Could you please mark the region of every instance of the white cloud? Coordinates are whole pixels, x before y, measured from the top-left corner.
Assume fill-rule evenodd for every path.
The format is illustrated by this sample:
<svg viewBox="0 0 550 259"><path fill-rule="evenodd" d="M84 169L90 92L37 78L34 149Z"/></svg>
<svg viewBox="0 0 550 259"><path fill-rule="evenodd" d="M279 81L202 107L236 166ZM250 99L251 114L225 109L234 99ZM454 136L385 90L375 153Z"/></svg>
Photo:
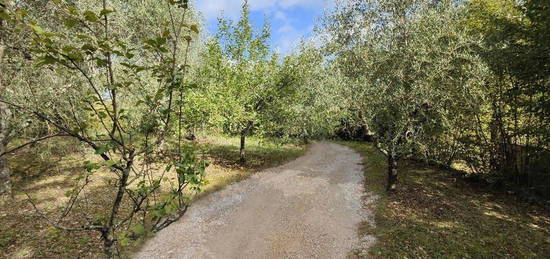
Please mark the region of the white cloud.
<svg viewBox="0 0 550 259"><path fill-rule="evenodd" d="M231 3L233 1L204 0L206 1L197 0L198 2L197 8L204 16L207 21L212 19L216 19L218 17L223 13L223 15L232 18L238 17L240 9L240 5L236 5Z"/></svg>
<svg viewBox="0 0 550 259"><path fill-rule="evenodd" d="M207 20L215 19L223 13L226 16L230 18L234 18L238 17L242 4L242 0L196 0L198 9L201 11ZM319 9L326 6L327 0L249 0L250 7L252 11L272 10L283 10L291 8L300 7L310 9Z"/></svg>
<svg viewBox="0 0 550 259"><path fill-rule="evenodd" d="M306 8L317 8L320 6L324 6L324 5L326 1L320 0L281 0L280 2L279 0L279 5L284 8L289 8L298 6Z"/></svg>
<svg viewBox="0 0 550 259"><path fill-rule="evenodd" d="M277 1L275 0L249 0L249 3L252 11L256 11L266 9L270 9L275 7L277 3ZM237 0L235 0L238 2L241 2Z"/></svg>
<svg viewBox="0 0 550 259"><path fill-rule="evenodd" d="M274 16L275 18L276 19L284 22L288 21L288 17L287 16L284 12L280 11L276 11Z"/></svg>
<svg viewBox="0 0 550 259"><path fill-rule="evenodd" d="M242 4L242 0L197 0L198 4L198 10L202 12L206 20L217 19L223 12L223 15L229 18L234 19L239 16ZM250 0L249 3L252 11L260 11L266 9L271 9L276 6L277 2L276 0Z"/></svg>
<svg viewBox="0 0 550 259"><path fill-rule="evenodd" d="M275 46L279 53L286 54L295 48L300 42L303 36L304 32L298 30L289 24L285 24L276 31L282 35L274 42L274 46Z"/></svg>
<svg viewBox="0 0 550 259"><path fill-rule="evenodd" d="M296 20L301 18L289 16L287 12L294 8L301 8L317 12L326 8L332 4L333 0L249 0L250 7L251 11L257 11L266 13L271 16L282 24L278 28L274 28L275 35L273 44L282 54L286 54L299 44L304 35L310 34L312 27L297 29L293 24ZM239 17L242 4L242 0L196 0L198 10L201 11L207 22L215 21L223 12L223 16L235 20Z"/></svg>

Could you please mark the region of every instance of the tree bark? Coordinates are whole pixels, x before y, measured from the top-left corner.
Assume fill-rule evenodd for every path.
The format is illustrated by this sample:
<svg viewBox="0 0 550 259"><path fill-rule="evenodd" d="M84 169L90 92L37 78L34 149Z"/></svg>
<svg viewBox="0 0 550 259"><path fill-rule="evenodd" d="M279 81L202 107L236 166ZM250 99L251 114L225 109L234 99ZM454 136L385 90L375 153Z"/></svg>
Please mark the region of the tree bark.
<svg viewBox="0 0 550 259"><path fill-rule="evenodd" d="M7 197L12 194L11 193L11 183L10 179L11 175L11 171L8 165L6 160L6 156L1 156L0 159L0 197ZM4 152L6 148L2 140L0 140L0 153ZM0 139L3 138L3 133L0 133Z"/></svg>
<svg viewBox="0 0 550 259"><path fill-rule="evenodd" d="M244 164L246 162L245 151L246 133L243 131L240 136L240 158L239 162Z"/></svg>
<svg viewBox="0 0 550 259"><path fill-rule="evenodd" d="M8 129L8 120L10 116L10 111L9 106L3 103L0 103L0 154L4 154L7 149ZM11 195L11 181L10 183L11 172L7 164L6 156L0 156L0 197L7 196ZM0 41L0 62L2 62L4 50L4 45ZM4 88L1 76L0 75L0 89Z"/></svg>
<svg viewBox="0 0 550 259"><path fill-rule="evenodd" d="M388 153L387 159L388 167L388 175L387 192L391 192L396 190L397 181L398 177L397 165L397 161L395 153L395 151L391 150Z"/></svg>
<svg viewBox="0 0 550 259"><path fill-rule="evenodd" d="M253 127L253 121L248 121L248 122L245 128L241 131L240 136L240 157L239 161L242 165L243 164L246 162L245 150L246 138L248 134L250 134Z"/></svg>
<svg viewBox="0 0 550 259"><path fill-rule="evenodd" d="M117 193L111 212L110 218L102 232L102 237L104 245L104 252L108 258L114 258L116 251L115 249L116 237L113 236L116 230L115 224L115 220L119 214L119 210L122 204L123 199L128 183L129 176L132 170L134 162L134 153L132 150L129 155L126 163L126 167L122 170L122 174L120 180Z"/></svg>

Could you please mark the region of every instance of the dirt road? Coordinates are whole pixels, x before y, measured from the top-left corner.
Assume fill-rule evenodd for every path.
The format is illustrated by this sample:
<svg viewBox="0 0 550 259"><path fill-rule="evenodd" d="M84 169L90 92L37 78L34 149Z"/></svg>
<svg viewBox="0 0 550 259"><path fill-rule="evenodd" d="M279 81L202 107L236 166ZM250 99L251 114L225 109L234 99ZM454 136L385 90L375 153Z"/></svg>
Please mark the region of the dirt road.
<svg viewBox="0 0 550 259"><path fill-rule="evenodd" d="M368 220L370 212L364 209L362 198L364 194L361 156L347 147L331 143L322 142L313 144L307 154L285 165L263 171L242 182L236 183L193 204L188 213L180 220L159 233L145 244L141 251L134 256L138 258L305 258L346 258L353 249L363 249L373 242L372 238L358 239L358 224L364 220Z"/></svg>

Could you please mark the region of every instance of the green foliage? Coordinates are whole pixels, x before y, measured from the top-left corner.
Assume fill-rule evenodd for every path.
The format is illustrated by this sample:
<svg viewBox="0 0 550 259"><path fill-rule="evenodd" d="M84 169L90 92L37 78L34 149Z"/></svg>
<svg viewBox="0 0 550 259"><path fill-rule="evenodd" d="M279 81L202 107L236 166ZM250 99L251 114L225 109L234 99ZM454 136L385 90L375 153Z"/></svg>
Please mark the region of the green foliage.
<svg viewBox="0 0 550 259"><path fill-rule="evenodd" d="M534 187L534 180L548 182L548 175L545 170L530 165L544 157L548 146L548 101L545 94L548 90L548 32L548 4L544 1L477 0L458 3L450 1L351 1L338 3L334 11L327 16L320 30L322 35L327 35L324 46L329 58L345 77L343 90L338 95L348 104L341 116L342 131L355 131L373 137L379 148L392 157L420 157L429 162L447 166L459 165L471 173L490 174L486 179L498 186L513 184L526 187Z"/></svg>
<svg viewBox="0 0 550 259"><path fill-rule="evenodd" d="M0 100L14 108L29 112L42 121L55 136L65 136L73 138L93 151L100 160L86 161L83 168L88 172L79 177L75 188L69 192L69 203L61 218L66 217L76 206L80 209L85 205L80 195L90 182L89 178L93 172L104 170L112 172L112 179L106 180L110 188L112 208L99 220L65 228L100 231L105 253L113 257L118 236L125 236L123 229L139 214L142 218L152 220L148 215L161 211L169 220L155 218L148 226L147 231L156 231L172 222L174 217L180 217L188 205L186 198L187 188L198 191L206 165L197 155L193 147L183 150L181 141L175 142L170 137L175 124L176 108L185 105L176 99L176 95L190 85L186 77L191 46L200 30L186 1L167 1L159 6L158 1L128 2L127 1L102 1L99 5L93 1L51 1L36 9L29 8L29 15L11 15L14 24L30 37L26 40L21 40L31 51L22 55L30 55L35 62L33 70L41 71L58 84L44 85L33 83L23 88L14 83L13 88L19 95L33 97L18 99L1 94ZM157 196L162 195L162 184L174 186L167 197L158 200ZM157 163L177 164L177 169L166 168L164 172L156 168ZM43 17L40 12L49 6L56 15ZM176 183L163 176L170 174L176 175ZM132 228L133 236L145 233ZM18 8L33 7L22 2ZM10 97L7 102L3 97Z"/></svg>
<svg viewBox="0 0 550 259"><path fill-rule="evenodd" d="M344 85L340 82L342 78L338 69L325 63L324 53L310 43L303 42L297 51L285 57L278 75L278 82L285 90L285 94L273 100L272 109L264 115L263 131L272 136L283 137L290 137L304 139L324 137L332 135L337 127L343 109L340 94Z"/></svg>
<svg viewBox="0 0 550 259"><path fill-rule="evenodd" d="M548 183L550 178L545 169L528 165L546 156L550 129L548 122L548 102L545 96L548 91L548 47L549 17L548 3L544 1L523 1L471 1L468 5L468 16L466 26L470 33L482 35L484 39L484 46L479 51L485 62L489 65L494 76L488 80L485 91L488 98L484 103L486 111L485 116L481 116L481 124L487 124L484 127L487 140L479 145L482 152L486 152L486 170L493 174L488 179L499 185L512 183L515 185L533 188L540 195L544 192L535 187L535 181Z"/></svg>
<svg viewBox="0 0 550 259"><path fill-rule="evenodd" d="M188 147L188 148L182 155L180 159L176 162L174 166L180 183L187 183L191 185L191 189L195 191L200 191L200 187L204 184L205 169L208 167L208 163L200 158L201 153L197 151L192 147Z"/></svg>
<svg viewBox="0 0 550 259"><path fill-rule="evenodd" d="M448 167L457 165L469 172L490 175L483 178L496 185L516 184L534 192L545 193L550 181L547 162L550 137L549 110L550 7L546 0L501 0L441 1L397 0L339 1L318 27L314 40L302 43L295 52L283 57L270 50L270 26L267 22L258 32L251 24L248 2L243 2L240 20L219 19L219 33L203 41L198 35L202 31L197 13L187 1L58 0L50 1L3 1L0 6L0 48L5 54L0 61L0 87L2 150L28 139L63 137L74 139L66 145L94 155L96 159L86 158L80 175L73 177L76 185L66 192L70 202L63 216L75 209L83 210L87 203L80 197L93 177L101 173L107 174L109 205L90 222L67 222L71 227L97 230L110 257L116 243L125 246L149 232L154 232L171 223L184 213L193 195L205 188L207 164L198 147L184 139L194 139L197 130L241 136L240 150L231 145L207 149L207 153L233 166L228 157L244 160L245 141L248 137L277 138L277 144L296 138L304 140L334 136L338 133L351 132L364 140L371 137L386 155L391 169L398 158L414 157ZM284 160L269 148L252 147L249 169L268 160ZM429 225L413 224L409 230L395 229L401 243L430 231ZM376 154L376 171L384 158ZM377 175L376 183L383 181L383 175ZM477 251L479 243L468 247ZM441 255L427 248L430 255Z"/></svg>
<svg viewBox="0 0 550 259"><path fill-rule="evenodd" d="M342 30L342 27L351 26L344 21L334 21L338 27L333 32L336 38L334 45L345 44L341 47L350 51L339 52L336 61L348 76L350 87L348 94L352 122L367 128L370 134L374 135L381 149L397 157L409 155L425 136L435 136L442 133L448 125L448 118L455 115L448 112L451 106L465 105L461 101L469 101L463 94L463 89L480 87L484 84L481 78L485 69L473 52L476 41L469 38L458 26L462 14L461 10L446 2L437 7L421 1L394 1L378 5L373 2L360 5L361 11L356 14L352 4L342 11L347 15L355 15L363 22L362 26L373 29L364 31L359 35L347 33L359 33L352 30ZM350 37L357 37L357 42L352 43L344 41ZM360 63L350 62L351 59L361 59Z"/></svg>
<svg viewBox="0 0 550 259"><path fill-rule="evenodd" d="M268 42L270 35L270 26L266 23L261 32L255 32L250 22L248 3L245 1L242 7L241 18L236 22L219 18L219 31L214 38L208 40L201 54L201 62L195 73L198 82L197 88L187 92L186 102L195 104L186 112L195 124L217 129L217 131L241 136L243 140L241 147L241 161L244 161L245 138L253 134L262 135L272 130L273 120L279 118L285 114L274 114L282 108L279 100L288 96L292 90L290 85L284 82L288 78L281 78L281 67L279 63L279 57L276 53L270 54Z"/></svg>
<svg viewBox="0 0 550 259"><path fill-rule="evenodd" d="M219 19L219 32L216 36L216 42L211 42L212 46L208 47L215 66L224 66L215 73L224 72L214 84L217 99L213 101L220 104L219 111L222 119L221 124L229 133L248 135L256 125L261 123L259 119L261 112L266 109L268 98L277 98L278 91L274 77L277 72L277 55L269 56L269 47L266 41L270 38L269 24L264 25L264 30L256 35L250 23L248 2L243 2L240 21L234 23L230 20Z"/></svg>

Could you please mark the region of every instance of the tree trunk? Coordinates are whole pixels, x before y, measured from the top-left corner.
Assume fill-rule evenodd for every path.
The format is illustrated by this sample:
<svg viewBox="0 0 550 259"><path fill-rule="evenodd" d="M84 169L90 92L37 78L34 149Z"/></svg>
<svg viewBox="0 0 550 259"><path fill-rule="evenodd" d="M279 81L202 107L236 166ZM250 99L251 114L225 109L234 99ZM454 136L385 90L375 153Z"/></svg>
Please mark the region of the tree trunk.
<svg viewBox="0 0 550 259"><path fill-rule="evenodd" d="M388 176L387 191L390 192L395 191L396 189L398 175L397 166L397 161L396 156L394 151L389 151L388 154L387 158L388 164Z"/></svg>
<svg viewBox="0 0 550 259"><path fill-rule="evenodd" d="M105 255L108 259L114 258L116 253L114 245L114 243L110 237L108 235L110 234L103 234L107 236L103 237L104 249L103 251Z"/></svg>
<svg viewBox="0 0 550 259"><path fill-rule="evenodd" d="M6 156L2 156L1 158L0 156L0 197L7 197L11 195L11 184L10 180L11 174L9 166L7 165ZM0 153L3 153L5 150L5 146L2 140L0 140ZM1 132L0 134L0 139L3 137Z"/></svg>
<svg viewBox="0 0 550 259"><path fill-rule="evenodd" d="M121 177L119 183L117 194L112 208L110 217L102 232L103 245L105 255L109 258L114 258L116 254L116 237L113 236L116 232L117 228L115 225L115 220L119 215L119 210L122 204L123 199L128 183L129 176L132 171L134 160L134 153L132 150L129 155L126 163L126 167L122 171Z"/></svg>
<svg viewBox="0 0 550 259"><path fill-rule="evenodd" d="M246 161L245 155L245 151L246 133L244 132L242 132L240 136L240 158L239 162L244 164Z"/></svg>
<svg viewBox="0 0 550 259"><path fill-rule="evenodd" d="M8 135L8 120L10 116L10 111L8 106L4 103L0 103L0 154L4 153L6 150ZM11 195L11 184L10 180L11 174L10 170L7 164L6 157L1 155L0 160L0 197L7 196ZM0 41L0 62L2 62L4 49L3 45ZM3 84L2 79L0 74L0 89L3 89Z"/></svg>

